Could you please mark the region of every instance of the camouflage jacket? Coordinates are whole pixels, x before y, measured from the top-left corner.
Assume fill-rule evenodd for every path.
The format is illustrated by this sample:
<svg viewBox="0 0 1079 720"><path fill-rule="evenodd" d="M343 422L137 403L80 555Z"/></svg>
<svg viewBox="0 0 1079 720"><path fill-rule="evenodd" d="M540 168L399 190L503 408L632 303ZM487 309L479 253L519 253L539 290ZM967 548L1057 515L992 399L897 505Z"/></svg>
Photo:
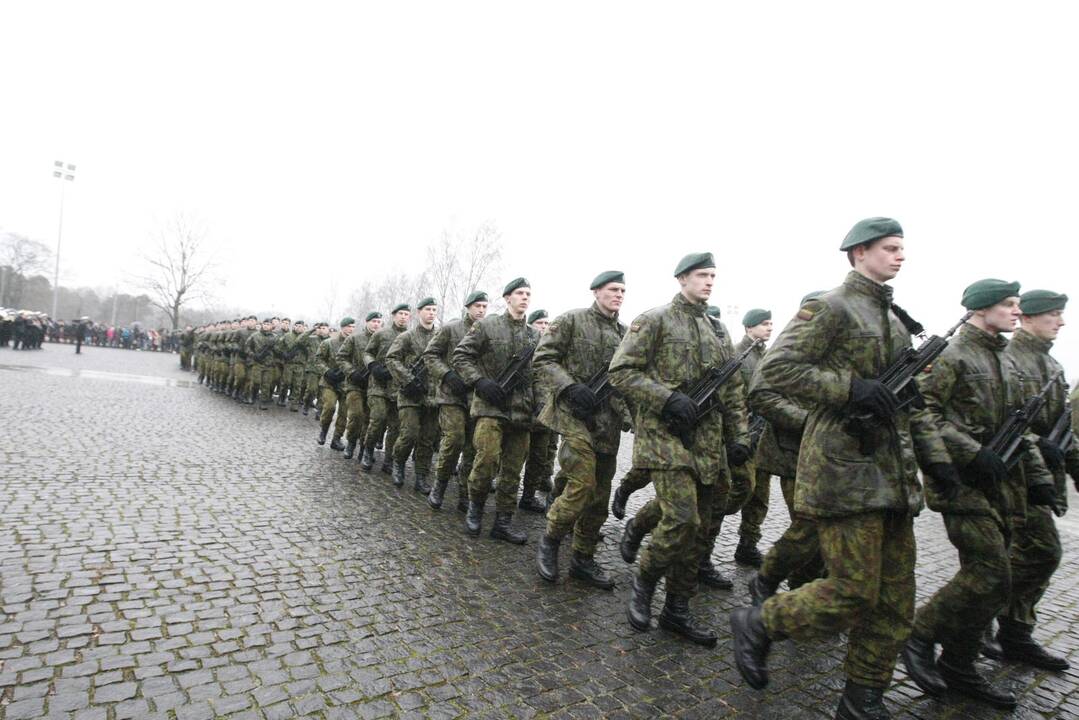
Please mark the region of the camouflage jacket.
<svg viewBox="0 0 1079 720"><path fill-rule="evenodd" d="M252 334L246 341L245 353L252 363L264 366L274 363L273 351L278 339L274 333L261 330Z"/></svg>
<svg viewBox="0 0 1079 720"><path fill-rule="evenodd" d="M751 410L765 419L767 424L761 438L755 458L758 468L777 476L789 478L796 477L799 451L808 414L804 406L797 401L778 392L756 372L753 377L749 390L748 403Z"/></svg>
<svg viewBox="0 0 1079 720"><path fill-rule="evenodd" d="M307 346L305 353L306 360L305 365L305 372L314 374L317 373L317 361L316 354L324 338L318 336L317 331L306 336L304 341Z"/></svg>
<svg viewBox="0 0 1079 720"><path fill-rule="evenodd" d="M186 352L190 352L193 350L195 343L195 332L192 330L184 330L180 336L180 347Z"/></svg>
<svg viewBox="0 0 1079 720"><path fill-rule="evenodd" d="M876 378L911 343L910 334L891 310L892 290L851 270L842 285L803 305L761 361L757 371L769 388L807 408L808 414L798 456L795 511L810 517L840 517L869 512L892 511L918 513L925 503L918 478L918 461L926 465L950 461L936 425L924 410L902 410L891 422L878 425L869 454L863 453L860 441L845 429L849 417L847 407L853 378Z"/></svg>
<svg viewBox="0 0 1079 720"><path fill-rule="evenodd" d="M369 344L375 333L371 332L365 325L360 332L355 331L341 343L336 355L337 365L345 374L346 378L342 384L346 392L355 391L366 392L371 379L359 386L348 380L348 375L357 369L361 370L365 368L367 364L364 359L364 355Z"/></svg>
<svg viewBox="0 0 1079 720"><path fill-rule="evenodd" d="M285 365L294 365L303 363L303 358L298 355L305 347L303 341L305 333L298 333L294 330L290 330L289 332L283 333L278 339L275 351L278 361Z"/></svg>
<svg viewBox="0 0 1079 720"><path fill-rule="evenodd" d="M247 341L252 335L257 333L258 331L252 328L241 328L233 332L233 340L236 347L236 359L246 364L250 364L252 360L247 351Z"/></svg>
<svg viewBox="0 0 1079 720"><path fill-rule="evenodd" d="M442 382L447 373L451 371L452 354L457 345L472 326L474 321L468 315L462 320L452 321L437 329L424 352L429 378L435 394L437 405L455 405L468 409L472 394L469 390L463 395L457 395L449 392Z"/></svg>
<svg viewBox="0 0 1079 720"><path fill-rule="evenodd" d="M345 340L339 333L338 335L326 338L321 341L315 354L315 370L319 377L319 388L326 388L335 387L328 383L324 376L327 371L340 367L337 360L338 351Z"/></svg>
<svg viewBox="0 0 1079 720"><path fill-rule="evenodd" d="M386 364L398 387L397 403L399 407L435 407L436 398L429 378L424 387L422 396L410 397L401 391L413 378L412 366L421 359L435 331L433 327L429 329L418 323L415 327L398 335L391 344L386 356Z"/></svg>
<svg viewBox="0 0 1079 720"><path fill-rule="evenodd" d="M575 417L560 399L560 393L572 383L586 383L601 371L606 371L626 329L616 316L607 318L595 303L590 307L568 311L555 319L540 340L533 359L533 366L537 379L537 400L543 402L539 417L542 423L561 435L573 435L590 438L595 452L614 455L618 452L625 409L624 403L615 393L600 407L587 423Z"/></svg>
<svg viewBox="0 0 1079 720"><path fill-rule="evenodd" d="M765 352L764 346L759 346L747 355L740 368L741 373L745 388L748 393L752 378ZM734 348L734 353L739 356L754 343L754 339L746 334L739 343Z"/></svg>
<svg viewBox="0 0 1079 720"><path fill-rule="evenodd" d="M381 329L373 335L364 350L364 360L366 366L374 362L385 364L385 359L391 345L398 335L406 331L406 327L399 327L392 322L388 326ZM396 381L392 379L386 382L380 381L372 375L369 379L368 390L368 397L383 397L396 402L398 393Z"/></svg>
<svg viewBox="0 0 1079 720"><path fill-rule="evenodd" d="M705 313L706 304L692 304L679 292L669 304L646 312L633 321L611 360L610 375L612 383L628 402L634 413L635 439L633 453L633 466L645 469L687 469L694 472L703 484L712 485L726 470L725 427L729 426L726 437L743 444L749 444L742 378L737 372L719 391L720 409L705 416L697 426L692 447L688 449L667 428L661 417L663 407L675 389L689 389L709 368L719 366L730 357L732 346L722 340L711 320Z"/></svg>
<svg viewBox="0 0 1079 720"><path fill-rule="evenodd" d="M454 350L452 357L452 366L470 388L481 378L497 379L502 370L508 366L515 353L522 352L538 341L538 333L526 323L524 318L514 319L507 313L487 317L473 324ZM491 417L503 419L523 429L531 430L534 414L534 393L530 367L513 389L508 410L492 405L476 395L472 398L470 410L472 417Z"/></svg>
<svg viewBox="0 0 1079 720"><path fill-rule="evenodd" d="M1038 393L1051 376L1060 370L1062 366L1048 353L1054 343L1040 339L1023 329L1018 329L1004 351L1018 369L1024 385L1022 395L1026 399ZM1030 429L1036 436L1047 437L1069 403L1069 388L1062 377L1050 390L1046 398L1046 404L1042 411L1031 423ZM1062 509L1067 507L1067 491L1066 474L1079 479L1079 444L1073 440L1072 445L1065 457L1065 468L1053 474L1058 496L1058 504ZM1071 420L1075 423L1074 413Z"/></svg>
<svg viewBox="0 0 1079 720"><path fill-rule="evenodd" d="M967 466L985 443L989 442L1005 420L1008 413L1023 403L1023 381L1014 362L1004 351L1008 341L1001 335L994 336L968 323L962 327L928 372L918 378L919 387L927 405L927 410L938 423L949 453L958 469ZM996 500L990 500L980 491L964 486L955 500L946 501L930 491L928 495L930 507L941 512L993 516L1005 523L1022 526L1026 510L1027 489L1029 485L1054 482L1035 448L1034 452L1024 451L1021 460L1010 473ZM1023 444L1028 451L1037 437L1028 432Z"/></svg>

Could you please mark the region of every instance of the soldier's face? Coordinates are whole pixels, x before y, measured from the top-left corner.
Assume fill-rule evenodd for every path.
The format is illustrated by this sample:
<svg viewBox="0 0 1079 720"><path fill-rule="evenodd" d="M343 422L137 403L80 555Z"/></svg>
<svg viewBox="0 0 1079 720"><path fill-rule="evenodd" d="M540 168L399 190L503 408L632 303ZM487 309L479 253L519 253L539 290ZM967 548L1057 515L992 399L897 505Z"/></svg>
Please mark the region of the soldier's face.
<svg viewBox="0 0 1079 720"><path fill-rule="evenodd" d="M976 312L981 316L987 328L996 332L1011 332L1016 328L1021 314L1019 306L1021 300L1017 297L1010 297L988 308Z"/></svg>
<svg viewBox="0 0 1079 720"><path fill-rule="evenodd" d="M437 316L437 306L433 305L426 305L418 311L418 317L421 324L426 327L431 327L433 324Z"/></svg>
<svg viewBox="0 0 1079 720"><path fill-rule="evenodd" d="M747 334L754 339L769 340L773 330L773 324L772 320L767 320L747 329Z"/></svg>
<svg viewBox="0 0 1079 720"><path fill-rule="evenodd" d="M546 333L550 323L549 319L543 318L544 319L539 319L531 323L532 327L538 331L541 335Z"/></svg>
<svg viewBox="0 0 1079 720"><path fill-rule="evenodd" d="M393 314L393 322L399 328L407 326L412 313L408 310L400 310Z"/></svg>
<svg viewBox="0 0 1079 720"><path fill-rule="evenodd" d="M473 321L477 321L483 319L487 312L488 306L488 302L482 301L477 301L468 306L467 311L469 316Z"/></svg>
<svg viewBox="0 0 1079 720"><path fill-rule="evenodd" d="M273 328L273 323L269 322L263 322L262 325L262 331L267 332L272 332Z"/></svg>
<svg viewBox="0 0 1079 720"><path fill-rule="evenodd" d="M354 325L345 325L340 330L341 334L345 337L351 335L354 329Z"/></svg>
<svg viewBox="0 0 1079 720"><path fill-rule="evenodd" d="M530 303L531 291L529 287L522 287L516 289L504 298L511 313L519 317L526 312Z"/></svg>
<svg viewBox="0 0 1079 720"><path fill-rule="evenodd" d="M383 322L381 318L375 318L366 322L366 326L368 331L372 333L376 332L382 328L382 322Z"/></svg>
<svg viewBox="0 0 1079 720"><path fill-rule="evenodd" d="M281 326L282 329L287 332L290 328L290 322L288 321L282 321Z"/></svg>
<svg viewBox="0 0 1079 720"><path fill-rule="evenodd" d="M317 335L324 338L329 335L329 328L325 326L318 327Z"/></svg>
<svg viewBox="0 0 1079 720"><path fill-rule="evenodd" d="M892 279L898 274L905 259L903 239L898 237L886 237L872 243L868 247L860 246L854 249L855 267L871 279L882 283Z"/></svg>
<svg viewBox="0 0 1079 720"><path fill-rule="evenodd" d="M699 303L707 301L711 294L715 281L716 273L714 268L704 268L688 272L679 278L683 295L692 302Z"/></svg>
<svg viewBox="0 0 1079 720"><path fill-rule="evenodd" d="M624 284L611 282L593 291L597 305L607 314L612 315L618 312L624 300L626 288Z"/></svg>
<svg viewBox="0 0 1079 720"><path fill-rule="evenodd" d="M1028 332L1045 341L1053 341L1057 338L1060 328L1065 325L1063 310L1055 310L1031 316L1026 315L1022 316L1022 327Z"/></svg>
<svg viewBox="0 0 1079 720"><path fill-rule="evenodd" d="M298 323L293 326L294 331L298 333L303 333L306 329L306 325L303 323Z"/></svg>

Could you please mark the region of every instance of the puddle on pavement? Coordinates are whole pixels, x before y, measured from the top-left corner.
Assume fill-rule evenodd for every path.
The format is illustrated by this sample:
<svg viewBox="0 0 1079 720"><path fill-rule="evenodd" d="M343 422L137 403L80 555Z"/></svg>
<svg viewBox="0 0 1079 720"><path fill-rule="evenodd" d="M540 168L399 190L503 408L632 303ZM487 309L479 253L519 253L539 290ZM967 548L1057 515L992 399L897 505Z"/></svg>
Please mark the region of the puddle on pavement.
<svg viewBox="0 0 1079 720"><path fill-rule="evenodd" d="M194 388L199 384L189 380L179 380L163 377L80 369L53 368L34 366L0 364L0 371L29 372L35 372L53 376L72 377L129 382L168 387Z"/></svg>

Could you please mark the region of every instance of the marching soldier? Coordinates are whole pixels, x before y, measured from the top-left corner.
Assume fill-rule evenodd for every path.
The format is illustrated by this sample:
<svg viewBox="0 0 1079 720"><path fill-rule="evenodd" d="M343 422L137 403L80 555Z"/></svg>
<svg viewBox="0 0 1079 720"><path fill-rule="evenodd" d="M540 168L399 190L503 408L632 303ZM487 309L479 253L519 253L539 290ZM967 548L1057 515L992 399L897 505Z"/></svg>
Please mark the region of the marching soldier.
<svg viewBox="0 0 1079 720"><path fill-rule="evenodd" d="M277 339L273 331L273 323L272 319L267 318L262 321L260 332L251 335L247 340L246 351L247 357L251 358L252 368L251 372L252 404L258 399L260 410L267 410L272 394L274 379L273 354Z"/></svg>
<svg viewBox="0 0 1079 720"><path fill-rule="evenodd" d="M533 422L530 437L528 458L525 463L521 497L518 502L518 509L541 514L546 512L546 505L535 497L538 489L548 493L552 489L551 478L553 471L554 459L558 444L558 434L535 418ZM538 334L541 339L550 324L547 310L538 309L529 314L527 322ZM537 393L537 405L542 405L543 401Z"/></svg>
<svg viewBox="0 0 1079 720"><path fill-rule="evenodd" d="M406 303L400 303L391 312L392 321L389 326L381 329L371 338L364 351L364 361L370 373L368 396L370 408L370 419L364 446L372 451L369 455L365 454L361 466L362 471L369 472L374 464L373 450L385 433L386 438L383 453L382 472L391 474L393 448L399 434L399 420L397 402L398 387L384 360L393 341L407 329L411 314L411 307Z"/></svg>
<svg viewBox="0 0 1079 720"><path fill-rule="evenodd" d="M321 397L320 414L320 433L317 440L319 445L324 445L331 423L335 425L330 447L333 450L345 450L340 438L346 429L347 415L344 390L341 385L345 378L345 374L338 364L337 357L341 346L353 332L355 321L352 317L346 316L340 320L340 332L335 335L331 330L330 336L323 340L316 352L317 371L320 378Z"/></svg>
<svg viewBox="0 0 1079 720"><path fill-rule="evenodd" d="M471 472L475 453L472 441L473 422L469 412L471 394L467 385L451 365L453 352L459 342L474 324L486 316L489 295L482 291L474 291L468 295L465 301L466 314L462 320L446 323L436 331L424 352L430 381L435 390L438 407L441 438L435 470L435 482L428 497L428 503L434 509L440 509L447 486L460 458L461 464L459 474L458 511L466 511L468 506L468 477Z"/></svg>
<svg viewBox="0 0 1079 720"><path fill-rule="evenodd" d="M283 373L280 385L280 390L282 401L288 395L288 404L290 412L297 412L303 394L305 365L306 365L309 333L303 320L298 320L293 324L291 333L286 333L282 338L279 346L283 364Z"/></svg>
<svg viewBox="0 0 1079 720"><path fill-rule="evenodd" d="M761 534L761 526L767 514L770 496L771 474L753 462L742 466L750 481L750 493L744 503L740 505L741 519L739 530L739 542L734 555L735 562L759 568L763 559L757 547ZM746 333L733 351L739 355L759 340L766 342L770 339L773 327L771 310L756 308L747 312L741 321ZM764 354L764 346L758 345L745 359L740 369L747 393L755 370Z"/></svg>
<svg viewBox="0 0 1079 720"><path fill-rule="evenodd" d="M405 482L405 465L410 454L414 454L414 491L427 495L431 489L427 483L431 461L438 438L438 411L433 389L427 378L426 364L422 356L434 334L434 324L439 309L433 297L426 297L417 304L417 325L394 338L386 355L386 364L398 386L397 400L400 428L397 440L393 447L393 485L400 487Z"/></svg>
<svg viewBox="0 0 1079 720"><path fill-rule="evenodd" d="M526 324L526 314L531 295L530 283L520 276L504 286L503 298L508 308L504 314L484 318L473 325L453 352L453 368L474 392L470 413L475 420L473 439L476 455L469 481L469 506L466 518L466 531L474 537L480 534L485 502L491 491L491 483L497 473L496 516L490 537L517 544L527 543L527 535L511 527L521 469L527 456L534 404L531 370L524 361L538 340L537 332ZM499 381L499 376L511 368L518 369L507 386Z"/></svg>
<svg viewBox="0 0 1079 720"><path fill-rule="evenodd" d="M319 391L320 374L318 370L318 361L316 356L319 346L329 335L329 327L327 322L321 321L314 326L315 333L307 336L305 340L307 347L305 354L307 358L304 369L304 389L301 403L303 407L303 415L308 417L310 408L313 407Z"/></svg>
<svg viewBox="0 0 1079 720"><path fill-rule="evenodd" d="M369 419L367 391L369 381L367 367L364 356L367 346L376 333L382 328L382 314L377 311L372 311L367 314L363 331L354 332L345 339L338 351L337 358L338 365L344 374L345 404L348 410L345 458L351 459L356 452L357 444L366 434ZM368 449L365 445L359 449L361 459ZM373 453L373 447L369 450Z"/></svg>
<svg viewBox="0 0 1079 720"><path fill-rule="evenodd" d="M934 422L923 409L901 408L897 396L877 378L911 343L910 332L893 308L891 287L885 284L897 275L904 260L903 232L898 222L887 218L872 218L858 222L840 244L852 268L842 285L803 305L757 368L761 378L780 393L804 403L808 412L797 468L795 510L815 519L827 577L765 600L761 607L738 608L730 615L737 668L751 686L760 690L768 684L766 658L772 638L817 639L849 630L845 688L837 710L837 718L888 718L882 700L913 615L915 547L912 518L922 505L914 451L931 480L943 487L958 480ZM851 416L867 417L857 425L863 437L853 436Z"/></svg>
<svg viewBox="0 0 1079 720"><path fill-rule="evenodd" d="M276 404L281 407L285 407L286 403L287 387L285 383L285 375L286 353L293 343L290 339L291 319L286 317L281 319L278 328L275 332L276 340L273 355L273 385L277 392L277 399Z"/></svg>
<svg viewBox="0 0 1079 720"><path fill-rule="evenodd" d="M595 551L607 513L611 481L614 475L625 412L624 404L616 396L598 397L599 384L590 382L599 376L607 381L607 368L626 330L617 317L625 295L624 274L617 271L607 271L597 276L591 283L594 301L591 307L572 310L559 316L540 338L533 364L544 400L539 420L563 439L559 453L560 475L564 489L548 512L546 530L539 543L537 565L540 576L552 582L558 578L558 550L564 536L574 534L569 574L601 589L614 589L614 581L595 561Z"/></svg>
<svg viewBox="0 0 1079 720"><path fill-rule="evenodd" d="M194 352L195 342L195 333L191 325L187 324L180 338L180 365L182 370L188 371L192 370L192 357Z"/></svg>

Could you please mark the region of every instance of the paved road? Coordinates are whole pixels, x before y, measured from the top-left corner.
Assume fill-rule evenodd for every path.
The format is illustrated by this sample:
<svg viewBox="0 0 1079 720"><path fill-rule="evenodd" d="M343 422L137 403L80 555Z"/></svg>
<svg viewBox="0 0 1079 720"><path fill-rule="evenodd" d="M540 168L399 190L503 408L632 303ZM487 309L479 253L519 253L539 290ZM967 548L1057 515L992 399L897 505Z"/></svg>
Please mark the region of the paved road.
<svg viewBox="0 0 1079 720"><path fill-rule="evenodd" d="M614 594L583 589L569 580L550 587L532 569L539 518L523 518L533 541L523 548L464 536L452 489L446 511L434 513L410 489L395 490L383 474L360 475L356 465L315 444L315 421L276 407L261 413L212 394L178 369L176 356L92 348L77 358L69 347L49 345L39 352L0 352L0 718L234 718L513 717L571 718L688 717L831 718L842 683L842 643L776 644L771 657L772 685L766 695L745 687L732 665L726 615L746 600L746 571L730 562L736 537L731 526L715 556L737 582L734 592L708 592L695 602L695 612L722 632L717 650L696 648L658 630L635 634L623 619L630 569L618 558L615 544L621 525L611 519L601 557L620 583ZM1079 666L1079 635L1074 628L1079 594L1079 511L1062 523L1066 560L1043 603L1038 636ZM985 669L1023 694L1019 718L1079 717L1078 671L1055 675L986 662ZM954 573L956 560L936 515L919 517L919 596L924 598ZM988 718L999 714L952 698L947 704L923 698L900 670L887 702L898 717ZM787 519L776 487L764 545L779 535ZM633 511L649 495L645 490L629 505Z"/></svg>

